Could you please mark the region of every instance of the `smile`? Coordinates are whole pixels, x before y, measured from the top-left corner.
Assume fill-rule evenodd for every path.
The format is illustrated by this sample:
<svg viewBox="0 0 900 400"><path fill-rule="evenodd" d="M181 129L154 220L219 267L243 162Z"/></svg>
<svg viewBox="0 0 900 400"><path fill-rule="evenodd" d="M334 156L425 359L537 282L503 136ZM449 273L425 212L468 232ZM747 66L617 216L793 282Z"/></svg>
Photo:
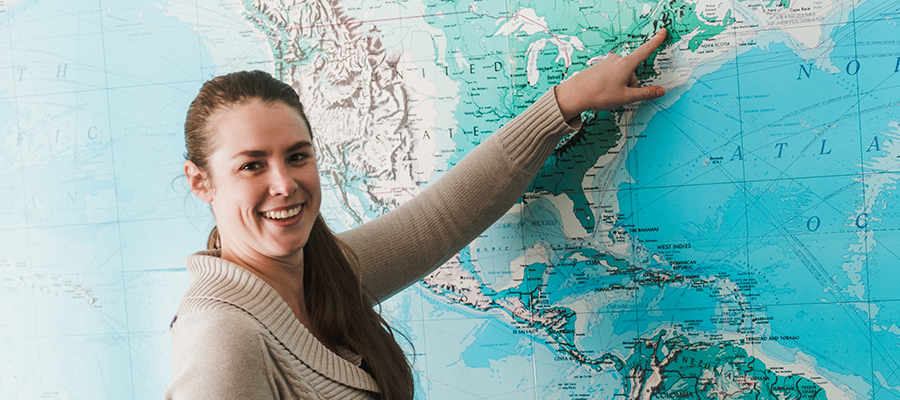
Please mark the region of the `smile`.
<svg viewBox="0 0 900 400"><path fill-rule="evenodd" d="M299 214L302 209L302 204L293 208L287 210L263 212L262 215L266 218L276 220L282 220L291 218Z"/></svg>

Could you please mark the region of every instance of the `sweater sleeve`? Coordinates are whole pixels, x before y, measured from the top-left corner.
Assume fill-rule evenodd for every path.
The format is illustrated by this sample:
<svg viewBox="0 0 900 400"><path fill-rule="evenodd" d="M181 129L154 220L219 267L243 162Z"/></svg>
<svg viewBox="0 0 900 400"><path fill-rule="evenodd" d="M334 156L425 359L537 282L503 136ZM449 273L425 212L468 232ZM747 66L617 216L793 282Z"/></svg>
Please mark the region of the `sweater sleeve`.
<svg viewBox="0 0 900 400"><path fill-rule="evenodd" d="M580 127L567 125L560 111L552 88L524 112L484 141L428 188L408 202L388 213L339 235L359 256L361 280L378 299L383 299L401 290L429 273L449 259L504 214L521 196L528 185L564 135Z"/></svg>
<svg viewBox="0 0 900 400"><path fill-rule="evenodd" d="M195 313L177 320L172 330L173 354L173 379L164 396L164 400L195 399L217 399L221 400L236 399L276 399L269 372L269 367L263 354L265 348L263 339L247 317L236 313L219 311Z"/></svg>

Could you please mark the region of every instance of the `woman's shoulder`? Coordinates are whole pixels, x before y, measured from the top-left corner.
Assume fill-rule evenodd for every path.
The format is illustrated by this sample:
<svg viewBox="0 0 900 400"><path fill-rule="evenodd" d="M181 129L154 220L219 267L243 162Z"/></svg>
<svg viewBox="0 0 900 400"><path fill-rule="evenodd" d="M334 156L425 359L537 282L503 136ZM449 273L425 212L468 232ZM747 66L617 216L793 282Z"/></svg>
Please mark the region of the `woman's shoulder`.
<svg viewBox="0 0 900 400"><path fill-rule="evenodd" d="M265 370L266 339L262 326L251 316L238 310L205 310L177 316L170 329L173 351L173 360L176 364L191 365L195 369L205 367L233 371L244 371L248 368Z"/></svg>
<svg viewBox="0 0 900 400"><path fill-rule="evenodd" d="M173 380L165 398L202 398L207 399L274 398L269 375L270 371L264 335L258 323L249 315L238 310L218 309L206 309L200 311L179 315L173 323L171 329L173 372Z"/></svg>
<svg viewBox="0 0 900 400"><path fill-rule="evenodd" d="M173 341L178 340L191 341L209 341L211 337L217 342L226 346L229 342L246 344L261 337L264 331L262 324L251 315L233 306L225 305L221 307L208 307L188 313L181 313L177 315L170 326Z"/></svg>

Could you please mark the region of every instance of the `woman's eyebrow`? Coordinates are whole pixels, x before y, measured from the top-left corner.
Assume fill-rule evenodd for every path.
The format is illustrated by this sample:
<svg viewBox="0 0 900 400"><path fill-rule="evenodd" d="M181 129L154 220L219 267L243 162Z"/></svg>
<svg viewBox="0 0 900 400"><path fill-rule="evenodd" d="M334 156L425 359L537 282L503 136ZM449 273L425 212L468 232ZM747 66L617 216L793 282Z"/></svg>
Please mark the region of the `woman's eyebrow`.
<svg viewBox="0 0 900 400"><path fill-rule="evenodd" d="M312 145L313 144L309 141L304 140L296 143L288 148L287 151L288 153L296 151L306 147L311 147Z"/></svg>
<svg viewBox="0 0 900 400"><path fill-rule="evenodd" d="M244 150L234 155L233 158L245 157L254 158L263 158L268 156L270 152L263 150ZM304 140L296 143L287 148L286 152L288 153L296 151L306 147L312 147L312 142Z"/></svg>
<svg viewBox="0 0 900 400"><path fill-rule="evenodd" d="M257 158L261 158L266 157L269 153L263 150L247 150L237 153L232 157L233 159L241 157Z"/></svg>

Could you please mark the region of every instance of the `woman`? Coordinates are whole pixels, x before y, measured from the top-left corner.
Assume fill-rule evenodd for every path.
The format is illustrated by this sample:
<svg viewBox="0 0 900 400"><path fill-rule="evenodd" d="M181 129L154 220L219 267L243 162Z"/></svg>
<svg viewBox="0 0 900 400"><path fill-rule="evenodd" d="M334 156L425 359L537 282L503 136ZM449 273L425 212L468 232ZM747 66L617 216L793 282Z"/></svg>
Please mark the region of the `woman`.
<svg viewBox="0 0 900 400"><path fill-rule="evenodd" d="M404 288L447 260L498 218L517 200L562 136L578 127L582 110L609 110L626 103L659 97L666 91L656 86L637 88L633 70L662 43L664 30L627 57L610 56L545 93L532 107L487 139L430 188L392 212L335 237L319 216L321 197L311 131L295 91L263 72L242 72L216 78L206 83L190 106L185 125L187 153L185 173L193 193L211 206L217 225L210 236L209 249L189 256L186 262L192 280L172 324L174 380L166 393L166 399L413 399L413 381L409 365L385 321L372 309L373 304Z"/></svg>

